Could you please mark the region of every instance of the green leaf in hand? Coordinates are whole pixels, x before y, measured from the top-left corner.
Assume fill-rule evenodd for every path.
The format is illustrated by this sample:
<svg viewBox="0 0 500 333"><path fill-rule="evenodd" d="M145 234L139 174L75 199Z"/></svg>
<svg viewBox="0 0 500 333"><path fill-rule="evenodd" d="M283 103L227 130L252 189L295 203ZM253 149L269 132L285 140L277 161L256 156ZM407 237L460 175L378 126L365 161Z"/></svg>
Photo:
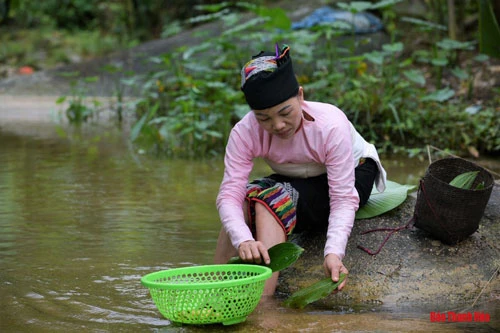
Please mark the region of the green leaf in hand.
<svg viewBox="0 0 500 333"><path fill-rule="evenodd" d="M267 250L271 261L269 265L261 264L266 266L270 268L274 272L280 271L292 265L300 256L304 250L303 248L294 243L288 242L284 242L275 245ZM240 264L249 263L244 261L239 257L232 257L228 262L228 264Z"/></svg>
<svg viewBox="0 0 500 333"><path fill-rule="evenodd" d="M301 289L293 294L285 300L284 305L289 307L302 309L308 304L312 303L329 295L337 289L340 284L344 281L347 275L343 273L340 273L339 280L335 282L329 277L319 281L313 284L308 287Z"/></svg>

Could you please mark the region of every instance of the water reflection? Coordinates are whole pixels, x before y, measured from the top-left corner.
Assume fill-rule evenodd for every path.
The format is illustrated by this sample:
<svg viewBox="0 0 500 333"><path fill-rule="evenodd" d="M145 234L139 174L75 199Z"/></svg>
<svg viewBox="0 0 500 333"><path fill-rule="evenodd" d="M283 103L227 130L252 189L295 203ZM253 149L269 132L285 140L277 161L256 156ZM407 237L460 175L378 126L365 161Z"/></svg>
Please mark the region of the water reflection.
<svg viewBox="0 0 500 333"><path fill-rule="evenodd" d="M122 140L102 140L94 135L80 138L41 138L0 133L0 169L0 258L1 268L0 305L4 311L1 327L13 331L31 328L35 331L50 330L53 325L59 328L92 328L133 325L163 326L169 323L159 316L146 291L138 282L145 273L175 266L210 263L219 226L214 201L221 175L220 164L216 162L167 161L132 155Z"/></svg>
<svg viewBox="0 0 500 333"><path fill-rule="evenodd" d="M173 326L159 314L147 292L139 283L140 277L150 272L168 268L211 263L219 226L215 197L223 173L221 160L197 161L164 160L134 154L118 132L112 129L97 133L82 131L61 138L53 132L49 135L22 135L0 128L0 303L2 310L1 331L101 331L226 331L221 326L180 328ZM429 329L427 315L402 321L387 314L341 314L333 317L331 312L308 313L283 308L272 300L261 304L245 323L232 327L231 331L277 331L398 330L409 327ZM391 179L403 183L417 183L427 164L390 159L386 163ZM258 162L254 176L266 174L269 170Z"/></svg>

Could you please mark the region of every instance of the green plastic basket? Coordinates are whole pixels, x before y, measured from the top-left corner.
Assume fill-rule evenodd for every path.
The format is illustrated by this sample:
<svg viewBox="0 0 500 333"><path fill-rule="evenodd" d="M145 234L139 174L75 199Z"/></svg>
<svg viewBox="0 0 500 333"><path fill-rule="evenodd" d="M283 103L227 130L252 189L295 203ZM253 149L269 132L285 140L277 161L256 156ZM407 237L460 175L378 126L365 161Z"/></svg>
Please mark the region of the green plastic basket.
<svg viewBox="0 0 500 333"><path fill-rule="evenodd" d="M208 324L221 323L225 325L231 325L245 321L247 317L256 307L262 295L266 279L271 278L272 270L265 266L245 264L226 264L224 265L209 265L170 269L148 274L141 278L141 283L150 290L151 296L160 313L166 318L174 323L191 324Z"/></svg>

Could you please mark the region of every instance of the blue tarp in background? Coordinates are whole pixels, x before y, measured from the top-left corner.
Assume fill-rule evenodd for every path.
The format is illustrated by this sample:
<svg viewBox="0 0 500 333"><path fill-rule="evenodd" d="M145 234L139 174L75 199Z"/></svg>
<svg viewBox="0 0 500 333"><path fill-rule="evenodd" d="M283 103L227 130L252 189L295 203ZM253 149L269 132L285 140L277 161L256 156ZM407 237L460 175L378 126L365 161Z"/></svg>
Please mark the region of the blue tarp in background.
<svg viewBox="0 0 500 333"><path fill-rule="evenodd" d="M363 12L354 14L348 11L334 9L328 6L325 6L317 9L308 16L301 20L302 21L292 23L292 29L307 29L319 24L332 23L337 21L341 21L354 27L353 31L357 34L372 33L382 30L383 26L380 19L368 12Z"/></svg>

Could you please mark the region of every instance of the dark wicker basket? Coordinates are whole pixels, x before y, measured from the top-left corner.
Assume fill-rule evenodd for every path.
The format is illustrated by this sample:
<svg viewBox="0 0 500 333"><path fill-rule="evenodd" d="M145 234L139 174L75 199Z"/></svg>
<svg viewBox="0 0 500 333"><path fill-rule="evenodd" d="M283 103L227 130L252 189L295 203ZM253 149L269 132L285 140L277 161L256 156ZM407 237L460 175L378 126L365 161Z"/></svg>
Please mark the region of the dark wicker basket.
<svg viewBox="0 0 500 333"><path fill-rule="evenodd" d="M465 239L477 230L492 191L494 180L491 174L483 168L472 162L458 158L445 158L434 162L429 166L424 177L420 182L415 209L415 226L426 231L436 238L447 244L453 245ZM477 176L470 190L457 188L449 184L456 176L468 171L479 171ZM476 186L484 181L484 188L475 190Z"/></svg>

